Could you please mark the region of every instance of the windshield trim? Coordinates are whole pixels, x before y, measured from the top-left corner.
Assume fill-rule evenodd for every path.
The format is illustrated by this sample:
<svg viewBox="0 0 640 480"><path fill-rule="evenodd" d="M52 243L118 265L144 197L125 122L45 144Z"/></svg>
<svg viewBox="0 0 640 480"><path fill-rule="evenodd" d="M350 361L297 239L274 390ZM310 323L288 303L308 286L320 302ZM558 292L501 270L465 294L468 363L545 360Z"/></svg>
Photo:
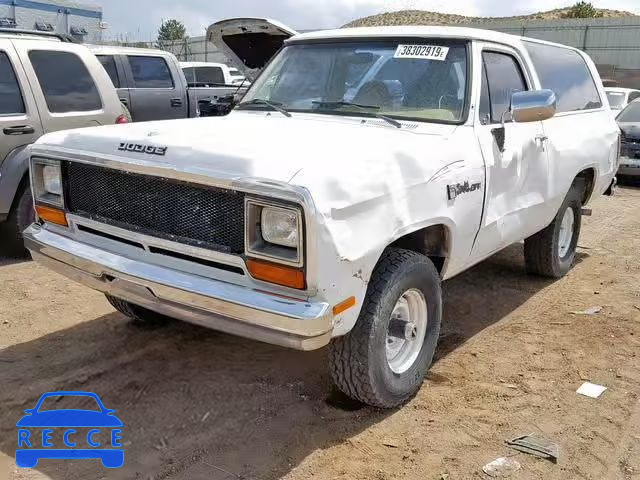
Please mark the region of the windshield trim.
<svg viewBox="0 0 640 480"><path fill-rule="evenodd" d="M463 110L459 120L447 120L418 118L401 115L383 113L394 120L430 124L459 125L465 125L469 120L470 115L473 78L472 74L473 70L472 39L462 38L451 38L435 36L401 36L379 37L364 36L358 37L288 40L265 65L248 90L245 94L246 97L253 88L257 88L260 79L273 61L289 46L302 45L356 43L365 41L373 43L405 42L412 41L425 41L437 40L449 44L461 45L465 47L467 60L466 65L465 97ZM336 114L336 116L345 116L369 118L376 118L363 112L346 112L350 115L340 115L344 112L332 112L295 109L287 108L289 112L298 113L321 114ZM250 109L257 111L264 111L263 108ZM246 106L238 111L249 110ZM233 110L238 110L237 105Z"/></svg>

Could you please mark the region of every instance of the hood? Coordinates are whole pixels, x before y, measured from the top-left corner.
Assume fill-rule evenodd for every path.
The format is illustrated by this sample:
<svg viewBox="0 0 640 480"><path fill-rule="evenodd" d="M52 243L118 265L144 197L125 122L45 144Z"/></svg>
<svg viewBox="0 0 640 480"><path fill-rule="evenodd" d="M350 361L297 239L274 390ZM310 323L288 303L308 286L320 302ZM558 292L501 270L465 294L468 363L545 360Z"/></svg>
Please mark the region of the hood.
<svg viewBox="0 0 640 480"><path fill-rule="evenodd" d="M238 180L256 179L288 183L304 172L309 184L338 177L343 184L350 182L365 183L370 176L385 175L388 170L403 167L404 171L421 171L418 181L438 170L438 162L447 160L451 151L459 160L464 157L455 145L449 145L449 134L455 130L456 126L437 124L406 124L405 128L398 129L381 120L296 113L291 119L272 112L233 112L228 116L107 126L54 132L41 137L32 148L45 155L48 147L59 147L82 154L132 162L155 168L165 168L218 179L221 184L231 184ZM138 151L128 151L122 145L138 146ZM141 151L148 147L148 153Z"/></svg>
<svg viewBox="0 0 640 480"><path fill-rule="evenodd" d="M223 52L226 57L230 59L234 66L244 73L249 80L254 81L259 73L275 54L283 45L286 40L297 34L297 32L282 24L273 20L256 18L236 18L224 20L213 24L207 29L207 39Z"/></svg>

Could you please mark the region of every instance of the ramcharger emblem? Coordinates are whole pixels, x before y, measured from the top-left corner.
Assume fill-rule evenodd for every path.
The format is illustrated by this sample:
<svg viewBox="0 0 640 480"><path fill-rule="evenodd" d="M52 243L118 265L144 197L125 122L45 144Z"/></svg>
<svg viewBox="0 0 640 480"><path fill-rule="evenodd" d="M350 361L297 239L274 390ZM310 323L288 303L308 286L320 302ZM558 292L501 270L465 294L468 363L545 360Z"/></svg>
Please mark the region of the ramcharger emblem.
<svg viewBox="0 0 640 480"><path fill-rule="evenodd" d="M481 189L482 185L481 183L470 184L468 180L463 183L459 183L455 185L447 185L448 200L454 200L458 196L463 194L477 191Z"/></svg>
<svg viewBox="0 0 640 480"><path fill-rule="evenodd" d="M168 147L159 147L147 145L137 144L123 142L119 144L118 150L123 151L142 153L152 155L165 156Z"/></svg>

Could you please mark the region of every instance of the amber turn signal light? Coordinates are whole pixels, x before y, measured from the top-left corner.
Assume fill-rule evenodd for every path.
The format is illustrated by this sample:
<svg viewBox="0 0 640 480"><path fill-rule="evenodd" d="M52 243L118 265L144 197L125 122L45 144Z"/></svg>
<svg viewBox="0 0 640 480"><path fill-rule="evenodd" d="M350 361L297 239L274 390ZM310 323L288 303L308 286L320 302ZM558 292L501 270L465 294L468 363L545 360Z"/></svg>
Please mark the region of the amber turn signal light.
<svg viewBox="0 0 640 480"><path fill-rule="evenodd" d="M356 298L353 296L338 304L333 307L333 315L336 316L351 308L356 305Z"/></svg>
<svg viewBox="0 0 640 480"><path fill-rule="evenodd" d="M305 283L304 273L297 269L265 262L249 259L246 263L249 272L253 278L259 280L283 286L299 289L304 289Z"/></svg>
<svg viewBox="0 0 640 480"><path fill-rule="evenodd" d="M50 223L63 226L68 226L65 213L64 211L57 209L40 205L36 205L35 208L36 213L39 218L44 221Z"/></svg>

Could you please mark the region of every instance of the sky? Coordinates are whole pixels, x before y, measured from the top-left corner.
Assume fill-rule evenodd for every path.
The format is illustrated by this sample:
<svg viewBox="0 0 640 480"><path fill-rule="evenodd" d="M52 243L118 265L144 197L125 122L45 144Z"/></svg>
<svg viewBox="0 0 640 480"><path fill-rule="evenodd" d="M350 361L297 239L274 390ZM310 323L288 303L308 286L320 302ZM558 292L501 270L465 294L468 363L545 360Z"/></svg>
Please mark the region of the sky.
<svg viewBox="0 0 640 480"><path fill-rule="evenodd" d="M387 11L406 9L416 9L477 16L504 16L519 15L558 8L573 4L575 0L518 0L514 1L500 0L132 0L93 0L103 6L104 18L110 24L105 37L139 41L150 41L155 39L158 27L163 19L176 18L184 23L190 36L203 35L208 25L222 19L236 17L263 17L275 19L295 29L317 29L338 27L354 19ZM596 7L632 11L640 16L640 0L591 0Z"/></svg>

